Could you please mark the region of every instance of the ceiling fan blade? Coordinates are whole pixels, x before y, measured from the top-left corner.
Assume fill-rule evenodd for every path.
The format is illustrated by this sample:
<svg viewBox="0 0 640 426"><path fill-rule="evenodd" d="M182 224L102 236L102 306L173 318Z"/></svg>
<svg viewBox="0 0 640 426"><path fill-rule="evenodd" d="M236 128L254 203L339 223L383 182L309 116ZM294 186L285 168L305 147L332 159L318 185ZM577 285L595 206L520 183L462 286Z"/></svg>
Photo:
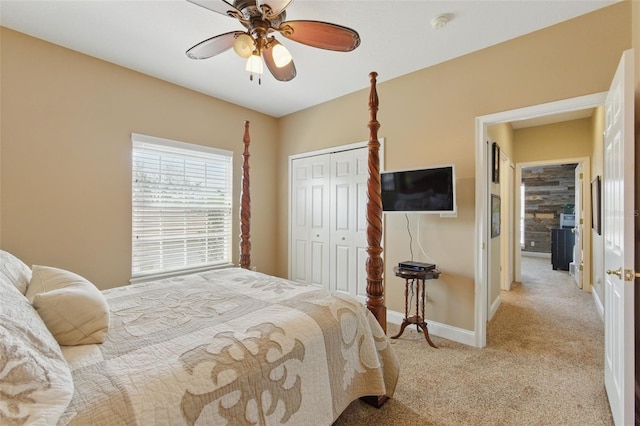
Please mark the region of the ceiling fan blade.
<svg viewBox="0 0 640 426"><path fill-rule="evenodd" d="M224 0L186 0L192 3L200 6L207 9L218 13L227 16L235 17L236 14L242 16L241 11L231 4Z"/></svg>
<svg viewBox="0 0 640 426"><path fill-rule="evenodd" d="M359 34L355 30L342 26L325 22L305 20L283 22L278 29L285 38L310 46L328 50L347 52L353 50L359 46L360 42Z"/></svg>
<svg viewBox="0 0 640 426"><path fill-rule="evenodd" d="M222 53L232 47L237 35L244 33L240 31L234 31L214 36L195 45L186 51L187 56L192 59L206 59Z"/></svg>
<svg viewBox="0 0 640 426"><path fill-rule="evenodd" d="M267 67L271 73L277 80L282 81L289 81L296 77L296 69L293 60L292 60L287 64L282 67L278 67L275 63L273 56L273 49L270 48L262 50L262 54L263 58Z"/></svg>
<svg viewBox="0 0 640 426"><path fill-rule="evenodd" d="M265 16L269 17L278 15L284 11L294 0L257 0L256 3L259 8L263 5L270 7L270 12Z"/></svg>

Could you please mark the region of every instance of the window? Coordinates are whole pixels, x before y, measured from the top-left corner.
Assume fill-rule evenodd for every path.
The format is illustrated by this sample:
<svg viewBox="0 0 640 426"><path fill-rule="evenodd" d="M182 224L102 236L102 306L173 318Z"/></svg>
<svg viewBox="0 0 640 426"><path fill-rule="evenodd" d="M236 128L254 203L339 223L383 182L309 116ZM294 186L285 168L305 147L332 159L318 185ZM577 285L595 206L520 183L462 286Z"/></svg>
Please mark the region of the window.
<svg viewBox="0 0 640 426"><path fill-rule="evenodd" d="M232 215L232 152L137 134L132 134L133 151L132 162L132 274L133 282L137 278L166 274L231 263Z"/></svg>

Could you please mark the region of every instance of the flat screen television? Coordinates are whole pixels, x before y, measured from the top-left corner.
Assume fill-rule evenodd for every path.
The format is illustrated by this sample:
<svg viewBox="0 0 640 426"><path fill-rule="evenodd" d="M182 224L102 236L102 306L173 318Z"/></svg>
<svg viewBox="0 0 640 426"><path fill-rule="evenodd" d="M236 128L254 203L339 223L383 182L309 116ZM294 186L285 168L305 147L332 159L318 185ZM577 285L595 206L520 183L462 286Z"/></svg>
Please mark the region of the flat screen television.
<svg viewBox="0 0 640 426"><path fill-rule="evenodd" d="M381 174L381 186L382 206L384 212L419 213L456 213L455 169L453 165L440 166L417 169L383 172Z"/></svg>

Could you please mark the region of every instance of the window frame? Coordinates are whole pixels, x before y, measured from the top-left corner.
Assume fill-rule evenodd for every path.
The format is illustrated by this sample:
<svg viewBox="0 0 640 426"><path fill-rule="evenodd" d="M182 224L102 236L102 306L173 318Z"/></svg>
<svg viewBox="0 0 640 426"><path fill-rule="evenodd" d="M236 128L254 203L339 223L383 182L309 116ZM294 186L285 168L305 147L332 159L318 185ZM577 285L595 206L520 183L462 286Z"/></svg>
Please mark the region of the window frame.
<svg viewBox="0 0 640 426"><path fill-rule="evenodd" d="M232 266L233 222L233 151L140 134L132 132L131 137L132 146L131 157L131 219L131 283L141 282L213 269ZM222 221L212 225L207 218L211 216L211 209L204 213L204 225L202 225L203 212L199 210L200 225L195 228L204 228L204 232L189 235L188 228L190 221L185 211L183 215L183 251L173 258L182 256L184 264L179 266L167 267L168 257L164 248L156 249L161 251L159 262L165 267L145 270L138 264L142 263L136 252L140 245L139 240L141 235L139 226L142 222L138 216L145 207L137 208L136 203L144 202L144 198L136 197L136 193L139 189L139 184L136 179L136 174L141 172L136 163L136 155L141 155L143 150L154 151L166 160L170 158L183 164L184 169L181 178L205 179L206 185L215 180L216 184L223 183L222 202L213 206L217 214L222 210ZM212 246L211 251L222 253L221 259L207 261L200 263L192 263L187 259L198 256L208 258L210 240L222 238L223 244ZM173 183L160 182L156 187L150 190L162 192L163 201L177 201L171 197L169 189ZM187 163L202 165L204 171L194 177L186 172ZM209 167L220 168L222 178L206 180ZM180 245L180 235L169 238L168 234L162 235L154 237L163 243L171 241ZM204 244L207 248L203 254L203 248L189 251L188 242L198 241L200 245ZM186 209L202 210L202 206L196 207L195 199L192 204L185 202ZM162 177L168 174L166 170L158 169L156 175ZM216 234L210 234L211 230L220 227L223 232ZM178 197L178 204L185 203L184 198ZM158 159L158 168L163 164L163 159ZM157 208L145 208L158 212ZM180 208L173 211L180 214ZM148 241L149 234L143 237ZM193 191L184 193L194 195ZM203 191L211 192L210 188ZM160 218L158 224L163 223Z"/></svg>

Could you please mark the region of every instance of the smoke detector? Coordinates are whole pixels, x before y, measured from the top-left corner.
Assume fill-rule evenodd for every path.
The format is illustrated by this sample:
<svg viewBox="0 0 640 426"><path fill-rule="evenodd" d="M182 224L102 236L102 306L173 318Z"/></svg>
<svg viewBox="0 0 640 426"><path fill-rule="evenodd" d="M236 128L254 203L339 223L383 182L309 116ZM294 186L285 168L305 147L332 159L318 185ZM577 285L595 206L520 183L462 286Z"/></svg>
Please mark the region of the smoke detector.
<svg viewBox="0 0 640 426"><path fill-rule="evenodd" d="M450 19L449 15L445 14L443 14L435 17L431 20L431 24L432 28L437 29L439 29L444 28L449 21Z"/></svg>

